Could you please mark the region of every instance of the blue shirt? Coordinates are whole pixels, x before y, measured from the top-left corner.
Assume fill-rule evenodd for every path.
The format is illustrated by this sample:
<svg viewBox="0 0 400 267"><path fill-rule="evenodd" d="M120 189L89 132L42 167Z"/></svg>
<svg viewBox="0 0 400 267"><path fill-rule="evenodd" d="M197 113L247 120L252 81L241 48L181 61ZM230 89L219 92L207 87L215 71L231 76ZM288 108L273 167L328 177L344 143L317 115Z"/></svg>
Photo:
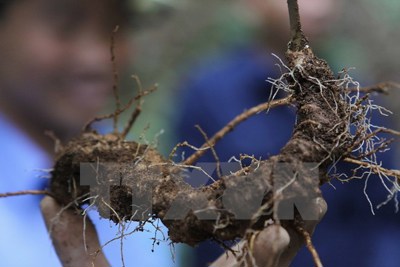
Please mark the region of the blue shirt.
<svg viewBox="0 0 400 267"><path fill-rule="evenodd" d="M279 77L279 69L274 65L279 62L272 56L268 56L254 48L240 48L211 59L207 59L199 66L193 70L183 83L178 96L176 130L179 142L186 141L197 147L204 143L204 138L193 125L199 124L209 137L219 130L237 115L245 110L268 100L270 85L265 81L269 77ZM336 189L329 185L322 186L323 194L328 204L328 211L321 223L317 226L313 240L325 267L338 266L389 267L400 266L400 247L398 243L400 239L400 215L395 213L393 202L376 211L376 216L372 215L369 204L363 192L364 180L354 180L345 184L334 182ZM295 118L294 110L286 107L279 107L250 118L236 128L214 147L221 161L226 161L231 157L244 153L265 159L279 151L291 136ZM196 248L197 260L196 266L203 267L221 254L223 250L209 241ZM368 194L375 206L386 199L386 193L377 176L371 176L367 187ZM313 265L311 257L306 249L302 249L291 266L309 266ZM200 161L214 161L212 154L208 153ZM388 168L393 167L387 155L383 160ZM185 154L190 155L191 151L186 149Z"/></svg>
<svg viewBox="0 0 400 267"><path fill-rule="evenodd" d="M40 196L17 196L19 197L0 198L0 266L13 267L26 267L61 266L52 245L39 209ZM53 163L50 157L26 135L0 114L0 192L12 192L30 189L44 189L48 183L48 179L40 176L49 176L48 172L43 171L52 167ZM173 259L168 240L154 247L155 253L151 252L154 236L154 229L151 225L146 228L151 232L138 232L124 238L124 258L126 266L141 266L145 267L162 266L174 266ZM100 243L104 244L118 235L118 227L113 223L104 219L99 219L97 212L93 211L90 215L99 234ZM112 266L121 266L120 239L107 245L104 251ZM125 232L129 233L137 224L133 222ZM157 232L157 238L162 239L162 234ZM166 228L161 228L164 233Z"/></svg>

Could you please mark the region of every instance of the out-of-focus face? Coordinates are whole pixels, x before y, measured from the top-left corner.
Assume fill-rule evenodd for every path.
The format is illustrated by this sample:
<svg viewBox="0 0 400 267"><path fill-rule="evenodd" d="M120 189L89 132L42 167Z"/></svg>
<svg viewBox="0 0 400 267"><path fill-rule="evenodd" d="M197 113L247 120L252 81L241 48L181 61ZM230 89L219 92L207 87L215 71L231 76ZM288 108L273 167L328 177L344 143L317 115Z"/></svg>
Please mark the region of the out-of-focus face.
<svg viewBox="0 0 400 267"><path fill-rule="evenodd" d="M0 111L4 109L13 110L28 119L39 127L55 131L59 135L78 131L86 121L95 116L104 106L112 93L113 77L112 65L110 58L110 36L117 23L117 18L112 5L113 0L19 0L12 4L0 22L0 106ZM126 57L124 48L126 43L121 39L116 42L117 60L119 66L124 65ZM116 35L121 36L121 32Z"/></svg>

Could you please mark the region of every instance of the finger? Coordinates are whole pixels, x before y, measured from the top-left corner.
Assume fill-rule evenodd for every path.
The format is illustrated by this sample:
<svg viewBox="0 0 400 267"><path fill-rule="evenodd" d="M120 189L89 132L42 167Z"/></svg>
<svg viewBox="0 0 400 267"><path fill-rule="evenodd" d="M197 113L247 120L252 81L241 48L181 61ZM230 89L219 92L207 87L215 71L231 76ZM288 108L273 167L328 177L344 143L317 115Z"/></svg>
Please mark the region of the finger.
<svg viewBox="0 0 400 267"><path fill-rule="evenodd" d="M294 228L292 224L288 224L285 227L290 237L290 243L286 250L283 253L280 260L279 265L283 267L289 266L291 262L297 253L300 248L304 245L304 237ZM321 220L325 214L327 210L327 204L322 197L318 197L310 202L309 209L312 214L313 218L316 218L316 220L304 220L304 224L303 226L306 231L311 235L312 235L317 225Z"/></svg>
<svg viewBox="0 0 400 267"><path fill-rule="evenodd" d="M100 247L96 231L90 220L87 217L84 225L84 218L81 216L76 214L71 210L65 210L60 213L62 207L52 198L47 196L40 202L41 210L46 226L50 233L51 238L57 254L61 262L64 267L74 267L78 266L87 267L91 266L102 267L110 266L110 265L102 252L95 253Z"/></svg>
<svg viewBox="0 0 400 267"><path fill-rule="evenodd" d="M278 225L272 225L267 227L258 234L253 243L252 248L252 252L258 267L275 267L279 266L280 258L283 252L289 244L290 238L288 232L282 227Z"/></svg>
<svg viewBox="0 0 400 267"><path fill-rule="evenodd" d="M241 241L237 246L232 248L233 250L241 251L246 244L250 252L249 253L248 257L241 258L241 260L251 262L255 261L258 267L278 267L279 259L282 253L289 244L289 236L285 229L278 225L272 225L259 232L258 234L254 235L254 239L251 239L249 244L245 241ZM228 251L227 253L220 256L215 262L211 264L211 267L232 267L237 266L238 262L235 256L232 252Z"/></svg>

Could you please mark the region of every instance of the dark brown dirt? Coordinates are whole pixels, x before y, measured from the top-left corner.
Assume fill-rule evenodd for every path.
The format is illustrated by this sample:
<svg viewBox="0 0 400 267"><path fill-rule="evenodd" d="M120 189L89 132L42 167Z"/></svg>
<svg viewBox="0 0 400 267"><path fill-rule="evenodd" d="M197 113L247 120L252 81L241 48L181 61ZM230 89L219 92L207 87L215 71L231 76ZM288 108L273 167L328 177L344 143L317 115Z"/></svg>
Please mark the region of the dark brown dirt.
<svg viewBox="0 0 400 267"><path fill-rule="evenodd" d="M67 144L58 155L52 177L50 189L57 197L58 201L66 205L89 193L89 186L81 186L82 183L80 179L81 173L80 171L82 163L91 163L94 170L100 168L105 175L99 175L99 177L91 177L98 179L89 184L100 186L92 188L98 190L104 186L117 186L121 183L126 184L127 181L114 181L120 177L115 177L114 173L121 173L125 174L128 170L124 169L119 169L131 165L136 166L155 164L162 164L164 161L157 151L145 145L130 141L121 140L117 134L100 135L94 131L84 133L78 138L74 139ZM147 177L141 177L141 179L154 179ZM114 168L118 168L114 170L109 170L106 168ZM84 204L80 200L76 204ZM137 164L140 160L141 164Z"/></svg>
<svg viewBox="0 0 400 267"><path fill-rule="evenodd" d="M288 51L287 56L290 68L295 69L293 78L289 79L296 100L297 112L297 122L291 139L282 149L280 153L261 163L259 167L254 166L248 174L232 175L223 177L212 185L198 189L193 189L180 178L181 169L161 157L155 149L133 142L124 141L116 134L102 136L94 132L84 133L78 138L68 143L58 158L52 176L51 191L61 203L67 204L75 201L78 206L83 204L84 195L89 194L89 186L80 186L80 163L92 162L95 169L98 164L113 162L123 164L102 166L105 175L93 178L92 184L99 185L91 188L91 196L98 197L93 200L101 216L108 218L117 223L121 220L146 220L159 217L169 230L169 238L174 242L184 242L192 246L207 239L230 240L244 236L248 228L259 229L263 227L266 220L274 217L278 203L293 198L318 196L320 180L325 179L327 167L337 158L348 150L352 142L348 132L347 105L340 96L342 89L335 83L333 74L326 62L314 56L309 47L297 52ZM238 220L223 200L228 188L236 188L242 188L238 194L230 194L230 201L236 205L251 200L260 192L262 204L271 203L265 208L266 214L252 219ZM200 200L204 203L202 211L191 211L182 219L171 219L166 216L176 200L184 198L184 203L193 203ZM278 194L272 189L278 185L284 186L290 182L295 172L276 178L283 163L291 164L292 168L303 173L301 179L293 182L290 189ZM309 169L304 169L304 163L319 163L319 175L316 179ZM132 208L132 199L143 200L143 207ZM323 88L314 80L310 76L320 80Z"/></svg>

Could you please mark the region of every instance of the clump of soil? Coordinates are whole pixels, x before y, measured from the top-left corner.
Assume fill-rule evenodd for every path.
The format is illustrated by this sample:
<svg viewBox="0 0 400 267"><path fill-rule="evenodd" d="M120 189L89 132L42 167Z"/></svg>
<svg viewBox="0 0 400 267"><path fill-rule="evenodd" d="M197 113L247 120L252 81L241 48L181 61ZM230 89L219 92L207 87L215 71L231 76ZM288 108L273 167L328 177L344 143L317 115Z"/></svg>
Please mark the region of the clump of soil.
<svg viewBox="0 0 400 267"><path fill-rule="evenodd" d="M78 206L89 202L97 206L101 216L117 223L127 220L144 221L160 218L169 230L169 238L174 242L181 242L194 245L207 239L222 240L232 240L238 237L243 237L249 229L255 230L262 229L266 220L275 219L280 203L292 199L317 197L320 193L319 186L325 179L328 166L347 151L352 144L352 139L349 133L348 105L342 96L344 90L335 81L333 74L326 62L314 56L310 48L306 47L298 51L288 51L287 56L291 73L286 79L297 107L297 120L292 137L278 155L261 162L256 166L252 166L246 171L223 177L212 185L195 189L183 181L181 175L185 168L163 158L154 148L134 142L127 142L117 134L100 135L95 132L86 132L66 145L59 156L52 174L51 191L59 201L65 204L74 203ZM244 203L256 203L260 204L246 219L239 218L234 208ZM313 175L312 170L304 167L304 163L316 163L318 176ZM291 170L285 175L278 175L283 163L289 164ZM293 179L298 173L302 173L301 179ZM188 209L183 215L176 211ZM285 190L278 190L278 184L280 188L290 187ZM82 167L81 163L91 163L85 165L86 169Z"/></svg>
<svg viewBox="0 0 400 267"><path fill-rule="evenodd" d="M166 162L160 154L154 149L146 145L131 141L126 141L120 138L119 134L113 134L101 135L94 131L84 132L81 136L70 141L60 152L57 158L52 177L50 187L50 191L56 196L58 201L66 205L74 203L78 206L85 204L94 197L98 196L95 203L98 207L101 214L107 214L109 207L104 207L105 198L101 202L101 197L106 198L109 203L119 214L111 214L111 219L117 222L117 217L122 218L130 218L132 208L126 208L132 205L132 195L138 196L142 192L132 192L132 180L142 183L143 185L152 184L155 179L162 179L169 169L163 166ZM159 177L148 176L144 169L147 169L152 164L159 166ZM84 181L80 180L84 177Z"/></svg>

